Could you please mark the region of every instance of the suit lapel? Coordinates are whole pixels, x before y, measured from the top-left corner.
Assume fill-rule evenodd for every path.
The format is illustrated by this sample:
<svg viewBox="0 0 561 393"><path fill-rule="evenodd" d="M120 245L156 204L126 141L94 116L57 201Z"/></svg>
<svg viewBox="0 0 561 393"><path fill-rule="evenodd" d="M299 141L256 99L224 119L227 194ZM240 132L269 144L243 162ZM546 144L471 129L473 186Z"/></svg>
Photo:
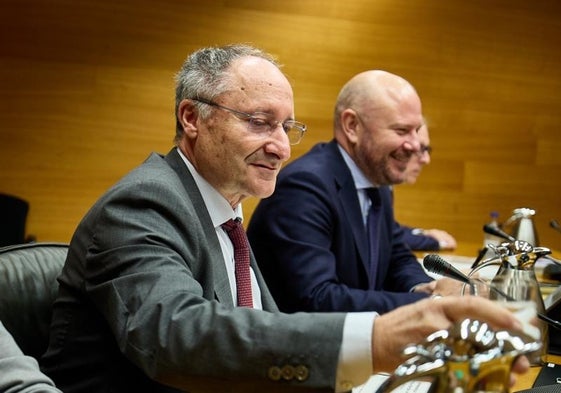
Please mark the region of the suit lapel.
<svg viewBox="0 0 561 393"><path fill-rule="evenodd" d="M366 272L370 271L369 266L370 264L368 256L368 241L359 202L358 201L357 191L349 169L345 163L343 158L338 150L336 142L330 142L329 148L333 157L335 182L338 188L338 196L340 208L345 211L345 215L350 223L354 241L358 251L361 262Z"/></svg>
<svg viewBox="0 0 561 393"><path fill-rule="evenodd" d="M387 186L380 187L381 206L379 232L379 238L382 244L388 244L388 241L382 241L382 239L393 238L393 225L394 221L393 216L393 207L392 209L393 202L391 189ZM389 265L388 263L378 263L377 269L379 270L376 278L376 288L383 288ZM391 260L392 249L387 247L379 247L379 261L386 261ZM389 244L394 244L391 240Z"/></svg>
<svg viewBox="0 0 561 393"><path fill-rule="evenodd" d="M226 305L233 307L234 305L227 273L224 263L220 245L212 221L208 212L206 206L193 178L179 154L174 147L165 157L166 162L171 166L178 175L197 213L207 241L212 264L213 280L215 295L218 301Z"/></svg>

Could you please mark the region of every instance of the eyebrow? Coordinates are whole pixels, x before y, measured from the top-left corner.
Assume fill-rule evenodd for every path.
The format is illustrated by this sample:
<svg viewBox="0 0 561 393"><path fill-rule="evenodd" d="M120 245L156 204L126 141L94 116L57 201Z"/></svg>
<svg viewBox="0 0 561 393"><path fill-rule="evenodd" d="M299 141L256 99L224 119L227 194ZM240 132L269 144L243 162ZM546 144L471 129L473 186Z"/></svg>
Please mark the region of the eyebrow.
<svg viewBox="0 0 561 393"><path fill-rule="evenodd" d="M264 110L258 109L254 111L250 114L264 114L272 117L275 116L273 112L275 111L268 110ZM291 115L285 119L283 120L295 120L295 116Z"/></svg>

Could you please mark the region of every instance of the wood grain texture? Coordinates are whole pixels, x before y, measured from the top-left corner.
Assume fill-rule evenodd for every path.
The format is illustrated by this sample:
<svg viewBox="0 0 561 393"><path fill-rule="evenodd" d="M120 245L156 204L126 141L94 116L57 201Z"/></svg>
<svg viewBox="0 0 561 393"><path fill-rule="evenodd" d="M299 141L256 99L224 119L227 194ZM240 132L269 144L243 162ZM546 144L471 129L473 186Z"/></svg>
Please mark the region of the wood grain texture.
<svg viewBox="0 0 561 393"><path fill-rule="evenodd" d="M298 157L317 142L331 140L332 109L339 89L354 74L369 69L381 68L402 75L417 87L429 120L434 154L417 183L395 187L397 220L406 224L447 229L461 241L476 242L484 237L481 228L491 210L498 210L504 220L514 208L526 206L537 209L536 224L543 245L559 249L561 235L548 227L549 219L561 219L560 191L561 149L561 3L554 0L441 1L437 0L324 0L254 0L192 1L106 0L74 1L4 0L0 6L0 191L23 196L32 203L26 230L41 240L68 241L81 217L104 190L154 151L168 152L174 135L173 76L188 53L200 47L235 42L249 42L277 55L294 87L297 118L310 126L304 141L293 149L292 158ZM249 217L257 201L251 198L243 205Z"/></svg>

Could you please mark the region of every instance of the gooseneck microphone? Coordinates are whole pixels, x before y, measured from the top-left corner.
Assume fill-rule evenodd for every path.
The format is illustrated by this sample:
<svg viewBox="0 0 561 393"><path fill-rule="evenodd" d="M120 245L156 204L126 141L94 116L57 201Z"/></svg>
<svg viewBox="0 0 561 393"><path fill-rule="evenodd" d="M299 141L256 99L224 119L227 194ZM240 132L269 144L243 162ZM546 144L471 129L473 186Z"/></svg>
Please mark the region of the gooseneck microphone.
<svg viewBox="0 0 561 393"><path fill-rule="evenodd" d="M500 229L489 224L485 224L483 227L483 231L488 234L494 235L509 241L512 242L516 241L517 239Z"/></svg>
<svg viewBox="0 0 561 393"><path fill-rule="evenodd" d="M470 284L471 282L469 277L457 269L437 254L429 254L424 257L423 262L423 266L429 271L440 275L449 277L458 280L467 284Z"/></svg>
<svg viewBox="0 0 561 393"><path fill-rule="evenodd" d="M458 280L471 286L473 285L472 281L468 276L457 269L437 254L427 254L423 260L423 266L429 271L444 276ZM553 319L543 314L538 312L536 316L557 329L561 329L561 322ZM486 283L490 290L508 299L513 300L512 297L492 286Z"/></svg>

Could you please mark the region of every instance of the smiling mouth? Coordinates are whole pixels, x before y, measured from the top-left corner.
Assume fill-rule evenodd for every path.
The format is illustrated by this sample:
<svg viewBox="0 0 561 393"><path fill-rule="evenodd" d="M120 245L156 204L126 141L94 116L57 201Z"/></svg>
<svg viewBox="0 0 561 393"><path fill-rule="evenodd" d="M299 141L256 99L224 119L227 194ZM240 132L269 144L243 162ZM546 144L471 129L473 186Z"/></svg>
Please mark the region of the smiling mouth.
<svg viewBox="0 0 561 393"><path fill-rule="evenodd" d="M251 164L261 169L265 169L271 171L277 171L278 169L278 167L274 165L270 165L255 163Z"/></svg>
<svg viewBox="0 0 561 393"><path fill-rule="evenodd" d="M394 159L398 161L407 163L411 158L412 156L412 154L402 153L397 152L391 155Z"/></svg>
<svg viewBox="0 0 561 393"><path fill-rule="evenodd" d="M397 169L401 172L404 172L408 166L409 160L407 157L401 156L393 156L391 157L395 160Z"/></svg>

